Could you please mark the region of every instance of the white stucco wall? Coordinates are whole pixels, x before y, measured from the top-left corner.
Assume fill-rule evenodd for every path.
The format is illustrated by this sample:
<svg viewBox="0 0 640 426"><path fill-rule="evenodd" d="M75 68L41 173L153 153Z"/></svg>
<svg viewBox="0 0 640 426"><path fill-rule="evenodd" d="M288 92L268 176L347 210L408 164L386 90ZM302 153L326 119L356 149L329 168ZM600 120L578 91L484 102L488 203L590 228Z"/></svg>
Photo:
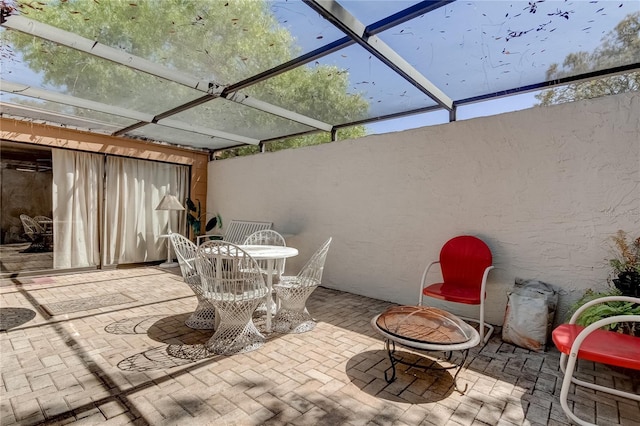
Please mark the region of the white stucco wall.
<svg viewBox="0 0 640 426"><path fill-rule="evenodd" d="M300 256L287 260L287 273L295 273L327 236L334 237L325 268L324 286L403 304L417 303L419 281L425 265L437 258L442 244L454 235L469 234L481 237L492 249L496 269L489 274L487 320L494 324L502 324L507 297L516 277L541 279L561 290L559 321L570 302L580 296L585 288L604 288L608 273L609 239L619 228L640 235L640 94L628 94L522 111L312 147L210 162L207 212L219 211L224 219L273 220L276 230L293 235L287 243L300 249ZM472 309L448 306L452 312L471 315Z"/></svg>

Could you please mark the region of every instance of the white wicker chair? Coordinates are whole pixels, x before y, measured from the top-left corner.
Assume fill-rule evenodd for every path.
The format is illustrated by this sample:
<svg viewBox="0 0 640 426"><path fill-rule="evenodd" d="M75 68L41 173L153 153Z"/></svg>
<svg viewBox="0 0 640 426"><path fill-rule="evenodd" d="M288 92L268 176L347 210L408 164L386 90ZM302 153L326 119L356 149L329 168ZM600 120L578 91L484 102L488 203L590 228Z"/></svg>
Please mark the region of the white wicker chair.
<svg viewBox="0 0 640 426"><path fill-rule="evenodd" d="M197 236L198 246L201 242L201 240L207 240L211 239L216 240L223 240L235 244L242 244L246 237L255 232L260 230L271 229L273 224L270 222L257 222L241 220L231 220L224 228L224 235L208 234Z"/></svg>
<svg viewBox="0 0 640 426"><path fill-rule="evenodd" d="M189 327L195 329L215 329L215 308L205 297L202 291L201 281L195 266L195 261L197 246L191 241L182 235L175 233L171 233L169 237L178 261L184 281L190 287L197 297L198 303L196 309L184 323Z"/></svg>
<svg viewBox="0 0 640 426"><path fill-rule="evenodd" d="M52 219L46 216L38 215L33 217L33 218L43 230L44 234L48 235L52 234ZM48 225L43 225L42 222L46 223Z"/></svg>
<svg viewBox="0 0 640 426"><path fill-rule="evenodd" d="M35 219L25 214L21 214L20 217L24 230L24 232L31 241L30 247L22 251L23 253L38 252L49 252L52 250L53 240L53 234L44 229Z"/></svg>
<svg viewBox="0 0 640 426"><path fill-rule="evenodd" d="M283 246L287 246L284 237L275 230L268 229L266 230L260 230L253 233L246 238L243 243L245 245L262 245ZM277 259L274 264L273 283L279 282L280 276L284 273L285 265L285 259ZM263 272L266 273L267 269L267 260L257 260L257 262Z"/></svg>
<svg viewBox="0 0 640 426"><path fill-rule="evenodd" d="M21 214L20 217L24 230L24 233L33 241L35 241L43 236L45 232L38 222L33 218L25 214Z"/></svg>
<svg viewBox="0 0 640 426"><path fill-rule="evenodd" d="M268 289L258 265L254 259L238 246L224 241L207 241L198 247L196 255L196 268L200 276L204 295L215 307L218 318L216 331L206 345L209 350L217 354L227 355L242 352L246 352L257 349L264 344L265 339L253 323L252 314L256 308L264 299L267 294Z"/></svg>
<svg viewBox="0 0 640 426"><path fill-rule="evenodd" d="M321 282L324 265L328 251L332 238L329 238L314 254L300 271L297 276L282 276L280 282L274 286L276 293L281 305L273 321L273 327L274 331L282 333L300 333L312 330L315 327L316 323L309 313L306 307L306 301L311 294Z"/></svg>
<svg viewBox="0 0 640 426"><path fill-rule="evenodd" d="M245 245L262 245L287 246L284 237L276 231L269 229L257 231L248 236L243 243ZM274 284L279 283L281 275L284 273L285 263L285 259L276 259L273 266L272 283ZM272 296L269 301L267 300L259 305L255 312L255 315L259 316L266 313L267 301L271 307L271 312L275 314L276 306ZM266 280L267 278L268 264L269 260L256 260ZM269 299L269 294L266 298Z"/></svg>

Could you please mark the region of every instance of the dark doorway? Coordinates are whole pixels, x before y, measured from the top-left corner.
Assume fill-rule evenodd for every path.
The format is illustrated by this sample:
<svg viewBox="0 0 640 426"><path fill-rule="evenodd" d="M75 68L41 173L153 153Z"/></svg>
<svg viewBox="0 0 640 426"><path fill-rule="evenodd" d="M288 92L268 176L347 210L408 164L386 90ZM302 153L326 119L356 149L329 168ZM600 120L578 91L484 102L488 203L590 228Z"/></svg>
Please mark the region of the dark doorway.
<svg viewBox="0 0 640 426"><path fill-rule="evenodd" d="M53 269L53 223L49 223L52 217L52 156L50 148L42 146L12 142L2 140L0 145L0 272L3 277L15 275L20 273ZM25 224L26 218L21 218L21 214L35 220L37 225L35 231Z"/></svg>

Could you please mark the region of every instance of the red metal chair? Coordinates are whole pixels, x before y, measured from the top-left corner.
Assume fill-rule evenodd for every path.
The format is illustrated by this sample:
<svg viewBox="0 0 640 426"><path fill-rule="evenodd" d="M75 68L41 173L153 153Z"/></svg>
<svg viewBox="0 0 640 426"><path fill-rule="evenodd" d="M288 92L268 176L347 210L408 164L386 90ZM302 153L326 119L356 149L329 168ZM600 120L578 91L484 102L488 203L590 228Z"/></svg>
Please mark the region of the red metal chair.
<svg viewBox="0 0 640 426"><path fill-rule="evenodd" d="M596 299L581 306L570 319L568 324L562 324L553 330L552 337L555 345L561 353L560 362L560 367L564 375L560 396L561 406L568 418L580 425L593 425L576 416L570 409L567 399L569 390L572 383L592 389L631 399L640 402L640 395L581 380L573 376L578 358L594 362L635 370L640 370L640 337L609 331L602 329L606 325L623 322L640 322L640 315L621 315L605 318L585 327L576 324L577 319L588 308L597 304L614 301L630 302L640 304L640 298L624 296L610 296Z"/></svg>
<svg viewBox="0 0 640 426"><path fill-rule="evenodd" d="M422 276L419 302L422 306L424 296L435 298L446 301L472 305L480 305L480 320L460 317L465 320L479 323L479 332L482 343L486 343L493 333L493 326L484 322L484 307L486 295L486 282L489 271L493 269L491 251L483 241L473 236L458 236L448 241L441 249L439 261L431 262L426 268ZM434 264L440 264L443 282L426 285L426 281L429 270ZM485 327L489 330L485 335Z"/></svg>

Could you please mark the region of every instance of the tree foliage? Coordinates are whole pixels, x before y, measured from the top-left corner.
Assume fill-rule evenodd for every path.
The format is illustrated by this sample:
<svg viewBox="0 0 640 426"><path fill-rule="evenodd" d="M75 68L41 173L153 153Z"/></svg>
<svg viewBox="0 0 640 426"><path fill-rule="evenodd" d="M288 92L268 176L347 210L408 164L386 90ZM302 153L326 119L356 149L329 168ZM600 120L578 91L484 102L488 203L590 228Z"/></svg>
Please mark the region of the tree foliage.
<svg viewBox="0 0 640 426"><path fill-rule="evenodd" d="M301 54L292 35L280 25L269 9L268 2L252 0L110 0L54 0L44 1L18 0L16 9L23 15L140 57L161 65L223 86L232 84L294 58ZM3 35L30 68L42 75L43 83L48 87L76 97L93 100L155 115L202 96L202 92L157 78L66 47L12 31L5 31ZM242 93L325 122L342 123L365 116L369 105L361 95L348 93L348 72L326 65L318 65L314 68L300 67L244 89ZM227 100L217 99L172 117L224 131L262 139L278 136L286 129L301 133L312 129L263 112L247 109ZM269 143L269 150L327 142L331 138L326 134L315 134ZM345 130L345 138L365 135L365 127L359 126ZM247 147L225 154L230 156L255 152L256 147ZM266 135L259 132L266 127L272 132Z"/></svg>
<svg viewBox="0 0 640 426"><path fill-rule="evenodd" d="M622 64L640 63L640 11L627 16L610 32L603 39L599 47L590 53L582 51L567 55L561 67L557 64L552 64L547 71L547 80L558 79L570 75L574 75L598 70ZM640 90L640 71L626 74L606 77L594 80L572 84L544 91L536 96L541 105L550 105L613 94Z"/></svg>

